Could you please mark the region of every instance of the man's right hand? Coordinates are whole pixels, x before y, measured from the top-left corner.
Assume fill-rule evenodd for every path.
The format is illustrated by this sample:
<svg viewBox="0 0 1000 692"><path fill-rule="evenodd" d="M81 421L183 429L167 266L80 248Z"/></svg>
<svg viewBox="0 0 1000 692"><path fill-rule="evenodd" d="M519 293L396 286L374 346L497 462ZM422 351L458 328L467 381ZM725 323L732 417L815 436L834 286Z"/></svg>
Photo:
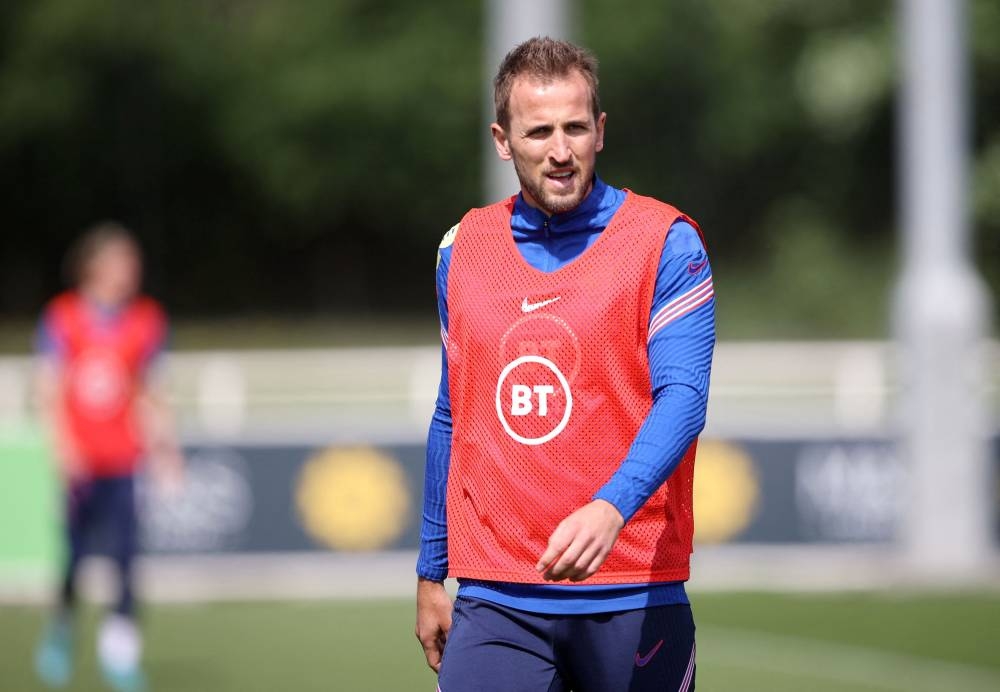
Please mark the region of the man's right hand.
<svg viewBox="0 0 1000 692"><path fill-rule="evenodd" d="M75 445L68 440L57 441L57 464L59 474L65 486L70 487L84 483L89 480L90 472L82 457L77 453Z"/></svg>
<svg viewBox="0 0 1000 692"><path fill-rule="evenodd" d="M440 669L443 652L452 621L452 602L444 587L443 583L418 577L416 624L415 633L423 648L428 665L437 673Z"/></svg>

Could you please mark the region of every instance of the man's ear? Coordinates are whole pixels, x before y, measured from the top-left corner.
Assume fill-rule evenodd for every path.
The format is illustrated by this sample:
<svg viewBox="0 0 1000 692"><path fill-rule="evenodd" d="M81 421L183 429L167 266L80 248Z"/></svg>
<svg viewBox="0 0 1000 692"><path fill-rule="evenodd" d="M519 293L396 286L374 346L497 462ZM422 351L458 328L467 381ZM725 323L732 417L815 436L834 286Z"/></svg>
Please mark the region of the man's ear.
<svg viewBox="0 0 1000 692"><path fill-rule="evenodd" d="M498 155L501 159L507 161L512 159L509 143L509 137L506 131L497 123L493 123L490 127L495 147Z"/></svg>

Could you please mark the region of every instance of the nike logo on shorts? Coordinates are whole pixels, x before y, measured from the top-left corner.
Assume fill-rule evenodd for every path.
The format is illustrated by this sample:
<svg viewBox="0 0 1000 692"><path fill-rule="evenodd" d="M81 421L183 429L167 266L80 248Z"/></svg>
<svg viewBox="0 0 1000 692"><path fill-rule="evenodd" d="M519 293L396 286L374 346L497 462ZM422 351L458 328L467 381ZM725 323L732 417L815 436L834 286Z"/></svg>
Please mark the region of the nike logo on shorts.
<svg viewBox="0 0 1000 692"><path fill-rule="evenodd" d="M635 655L635 665L638 667L645 667L650 662L660 649L665 641L662 638L644 657L637 651Z"/></svg>

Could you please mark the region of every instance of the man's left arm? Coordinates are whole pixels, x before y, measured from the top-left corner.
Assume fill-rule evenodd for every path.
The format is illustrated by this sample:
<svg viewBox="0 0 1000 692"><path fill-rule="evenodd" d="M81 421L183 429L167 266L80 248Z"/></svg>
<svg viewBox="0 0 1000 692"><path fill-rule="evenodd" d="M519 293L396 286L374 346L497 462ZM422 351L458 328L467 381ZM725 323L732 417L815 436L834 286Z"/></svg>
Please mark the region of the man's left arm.
<svg viewBox="0 0 1000 692"><path fill-rule="evenodd" d="M146 445L149 467L155 482L168 493L177 492L183 482L184 460L178 438L174 416L169 404L163 363L167 337L167 324L162 315L156 315L159 319L151 331L136 403Z"/></svg>
<svg viewBox="0 0 1000 692"><path fill-rule="evenodd" d="M708 258L698 233L686 222L678 221L671 228L661 257L648 332L648 352L653 398L653 405L621 465L608 482L595 493L592 501L569 515L553 532L546 550L535 567L546 579L580 581L596 573L610 552L622 527L669 477L705 424L708 389L715 338L714 291Z"/></svg>

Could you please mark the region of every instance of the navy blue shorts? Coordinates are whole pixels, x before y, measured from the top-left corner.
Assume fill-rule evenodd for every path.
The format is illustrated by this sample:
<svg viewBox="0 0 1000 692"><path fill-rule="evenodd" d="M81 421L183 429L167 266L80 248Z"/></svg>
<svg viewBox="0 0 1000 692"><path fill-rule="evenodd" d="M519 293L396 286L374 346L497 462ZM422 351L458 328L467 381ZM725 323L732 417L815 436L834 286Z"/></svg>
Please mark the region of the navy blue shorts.
<svg viewBox="0 0 1000 692"><path fill-rule="evenodd" d="M589 615L555 615L528 613L478 599L459 597L455 603L452 626L445 648L439 678L439 692L653 692L692 692L695 688L695 629L690 605L669 605L620 612Z"/></svg>
<svg viewBox="0 0 1000 692"><path fill-rule="evenodd" d="M74 482L66 490L66 536L68 545L61 589L61 603L64 608L72 607L76 600L76 575L84 554L96 553L104 554L112 558L119 572L119 590L114 609L125 615L131 615L134 609L133 564L138 548L138 530L134 477L129 475L120 477L98 478Z"/></svg>

